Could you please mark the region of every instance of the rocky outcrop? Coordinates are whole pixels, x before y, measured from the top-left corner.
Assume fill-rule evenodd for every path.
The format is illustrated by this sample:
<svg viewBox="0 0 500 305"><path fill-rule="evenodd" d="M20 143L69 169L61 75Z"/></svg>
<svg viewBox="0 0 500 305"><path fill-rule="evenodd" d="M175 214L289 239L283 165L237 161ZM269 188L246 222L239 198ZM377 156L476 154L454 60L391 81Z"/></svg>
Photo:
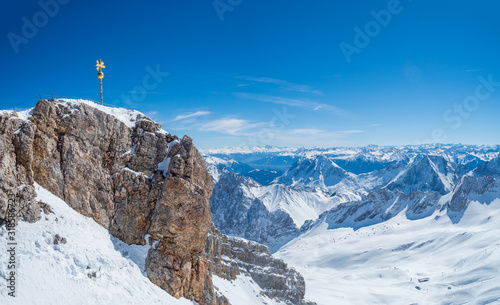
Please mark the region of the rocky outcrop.
<svg viewBox="0 0 500 305"><path fill-rule="evenodd" d="M212 165L208 165L213 176L217 178L216 182L210 202L213 220L216 226L225 234L233 236L238 236L261 243L269 247L274 252L299 234L299 230L290 215L280 209L271 212L266 207L262 200L252 195L251 188L259 184L252 180L221 168L217 168Z"/></svg>
<svg viewBox="0 0 500 305"><path fill-rule="evenodd" d="M28 143L33 140L26 136L25 132L20 132L23 128L32 129L31 125L20 119L12 112L0 113L0 221L1 224L8 220L10 226L15 226L18 219L30 222L34 222L40 219L41 209L40 203L35 200L35 191L33 185L33 178L29 166L32 161L32 156L21 144L24 140Z"/></svg>
<svg viewBox="0 0 500 305"><path fill-rule="evenodd" d="M436 192L442 195L446 194L453 190L455 184L459 181L459 177L463 176L467 171L465 166L452 162L444 157L439 155L424 155L421 160L411 163L405 171L401 173L385 187L391 190L397 190L409 195L415 191L419 191L423 192L432 191Z"/></svg>
<svg viewBox="0 0 500 305"><path fill-rule="evenodd" d="M441 197L437 192L431 191L424 192L420 191L415 191L408 195L398 190L393 191L386 188L382 188L368 193L362 200L344 203L342 203L320 215L318 219L314 221L306 221L301 228L301 232L306 232L312 228L325 222L328 224L328 229L334 229L344 227L351 227L355 229L375 224L384 222L403 212L407 218L413 220L425 218L433 214L436 210L440 209L439 201Z"/></svg>
<svg viewBox="0 0 500 305"><path fill-rule="evenodd" d="M305 282L302 276L292 268L290 268L282 260L274 258L266 246L240 238L230 237L220 233L213 225L209 231L204 254L208 262L208 268L215 275L230 280L234 280L239 274L244 274L250 277L262 288L265 295L291 305L308 305L316 304L308 302L304 299L305 291Z"/></svg>
<svg viewBox="0 0 500 305"><path fill-rule="evenodd" d="M447 205L449 212L464 212L467 208L472 200L476 200L480 202L489 204L494 198L497 198L500 193L500 179L489 176L478 177L470 176L464 176L454 190L450 200Z"/></svg>
<svg viewBox="0 0 500 305"><path fill-rule="evenodd" d="M161 130L161 126L138 112L112 109L84 102L48 100L39 100L28 119L21 119L13 112L3 112L0 116L0 147L2 152L0 179L0 221L7 219L7 204L10 196L16 197L17 216L33 222L40 218L41 204L34 200L34 181L66 201L76 210L86 216L91 217L117 237L130 244L144 244L146 234L150 234L150 242L156 245L149 252L146 264L146 271L150 280L176 297L184 297L195 300L201 304L216 304L216 298L208 269L206 258L202 255L211 221L209 201L213 185L202 158L188 136L181 140Z"/></svg>

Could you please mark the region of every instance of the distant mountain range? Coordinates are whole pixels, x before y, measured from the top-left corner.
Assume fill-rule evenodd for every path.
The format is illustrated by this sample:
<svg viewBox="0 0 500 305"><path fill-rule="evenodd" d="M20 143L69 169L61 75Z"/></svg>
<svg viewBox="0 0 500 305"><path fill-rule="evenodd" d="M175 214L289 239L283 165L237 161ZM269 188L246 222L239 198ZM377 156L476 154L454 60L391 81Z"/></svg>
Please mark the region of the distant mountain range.
<svg viewBox="0 0 500 305"><path fill-rule="evenodd" d="M315 223L327 220L330 228L343 227L361 227L386 221L404 210L409 219L417 219L429 216L439 209L447 209L451 218L457 221L457 214L466 209L470 194L496 193L497 178L500 170L500 146L459 145L430 145L397 147L325 148L320 149L259 147L233 148L202 151L215 183L214 194L210 200L214 222L223 233L242 237L268 245L274 251L313 227Z"/></svg>

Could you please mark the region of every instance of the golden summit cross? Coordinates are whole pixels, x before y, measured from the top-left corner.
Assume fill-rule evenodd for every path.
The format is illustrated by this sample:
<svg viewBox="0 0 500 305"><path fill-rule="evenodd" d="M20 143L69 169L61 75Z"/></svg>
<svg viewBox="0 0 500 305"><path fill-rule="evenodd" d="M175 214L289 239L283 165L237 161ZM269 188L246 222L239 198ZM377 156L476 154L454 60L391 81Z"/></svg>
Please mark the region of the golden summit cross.
<svg viewBox="0 0 500 305"><path fill-rule="evenodd" d="M103 61L100 59L98 59L96 65L98 71L99 71L97 75L100 81L100 91L101 105L103 105L103 95L102 82L103 77L104 79L104 74L101 70L105 68Z"/></svg>

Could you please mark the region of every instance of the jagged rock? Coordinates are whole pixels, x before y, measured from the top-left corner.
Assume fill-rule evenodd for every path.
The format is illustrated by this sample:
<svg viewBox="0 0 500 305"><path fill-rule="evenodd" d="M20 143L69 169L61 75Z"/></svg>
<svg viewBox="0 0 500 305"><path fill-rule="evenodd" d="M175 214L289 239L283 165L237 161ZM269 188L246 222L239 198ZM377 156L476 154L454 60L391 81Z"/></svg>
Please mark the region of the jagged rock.
<svg viewBox="0 0 500 305"><path fill-rule="evenodd" d="M56 234L54 238L54 242L53 240L54 245L62 244L66 244L67 242L66 238L62 237L58 234Z"/></svg>
<svg viewBox="0 0 500 305"><path fill-rule="evenodd" d="M322 154L315 157L304 157L298 160L281 176L275 180L275 182L287 185L295 188L312 189L319 188L327 192L334 186L346 178L354 175L346 171L340 167L331 159Z"/></svg>
<svg viewBox="0 0 500 305"><path fill-rule="evenodd" d="M496 178L496 179L491 176L476 177L472 176L464 176L461 180L457 186L454 191L451 199L447 206L450 212L461 212L465 211L469 204L472 198L479 198L483 195L490 193L498 193L500 189L500 179Z"/></svg>
<svg viewBox="0 0 500 305"><path fill-rule="evenodd" d="M0 156L0 224L9 220L9 225L14 226L19 219L30 222L34 222L40 219L41 213L39 204L34 200L35 194L33 183L33 178L30 169L25 167L30 165L31 158L28 150L20 146L20 141L26 138L29 143L29 135L32 130L30 123L21 119L14 113L8 113L4 114L0 114L0 150L2 153ZM26 127L26 132L22 131ZM16 151L19 150L19 155Z"/></svg>
<svg viewBox="0 0 500 305"><path fill-rule="evenodd" d="M186 255L172 254L164 243L161 240L157 248L150 249L146 262L146 270L151 281L170 293L175 297L179 297L189 295L193 296L200 304L216 304L216 299L210 275L208 271L206 259L198 256L194 259Z"/></svg>
<svg viewBox="0 0 500 305"><path fill-rule="evenodd" d="M42 208L49 214L50 208L34 200L34 181L66 201L76 210L86 216L91 217L117 237L128 243L144 244L146 234L151 234L151 241L157 242L161 246L150 251L147 261L147 272L152 281L176 297L193 298L201 304L215 304L216 299L206 261L202 256L208 230L211 224L211 215L208 201L211 195L213 185L202 158L188 136L180 140L176 137L162 131L160 125L146 117L130 111L131 124L85 103L57 100L39 100L28 121L16 117L15 113L0 115L0 146L2 150L0 196L0 221L7 218L6 210L8 197L11 193L17 196L16 207L20 218L31 222L39 220ZM158 164L166 157L170 143L179 148L176 153L171 152L170 156L174 161L165 176L158 171ZM161 268L171 262L175 263L167 268ZM54 242L61 243L62 238L56 238Z"/></svg>
<svg viewBox="0 0 500 305"><path fill-rule="evenodd" d="M257 184L253 180L223 169L212 168L213 172L217 171L216 174L218 178L214 188L212 197L210 199L213 221L217 227L224 233L233 236L238 236L264 244L268 246L274 251L295 237L299 232L299 230L291 217L285 212L279 209L272 212L268 210L262 200L248 195L251 194L250 188Z"/></svg>
<svg viewBox="0 0 500 305"><path fill-rule="evenodd" d="M41 201L39 201L40 207L41 205L42 211L45 212L43 213L47 215L51 214L55 214L54 213L51 206L48 204Z"/></svg>
<svg viewBox="0 0 500 305"><path fill-rule="evenodd" d="M461 176L467 172L465 166L457 164L448 160L444 157L439 155L425 155L422 159L411 164L408 168L386 186L392 190L398 190L408 195L415 191L433 191L443 195L452 191L454 186L458 181L460 176Z"/></svg>
<svg viewBox="0 0 500 305"><path fill-rule="evenodd" d="M314 221L306 221L301 228L302 232L308 231L313 227L324 222L328 223L328 228L333 229L341 227L350 227L357 228L382 222L389 220L403 211L408 219L421 219L431 215L435 211L440 208L439 204L440 194L434 191L423 192L418 190L410 194L406 194L398 190L393 191L386 188L382 188L368 193L362 200L343 203L320 215L318 219Z"/></svg>
<svg viewBox="0 0 500 305"><path fill-rule="evenodd" d="M305 282L301 274L289 267L282 260L274 258L267 247L258 243L240 238L232 237L223 234L213 226L211 226L208 236L204 255L207 259L210 272L222 278L229 280L234 280L241 273L251 277L263 290L264 294L270 297L291 305L296 305L315 304L304 300L305 290Z"/></svg>
<svg viewBox="0 0 500 305"><path fill-rule="evenodd" d="M128 169L123 169L113 175L112 183L114 191L114 199L115 211L113 219L110 226L110 232L115 236L127 243L145 244L144 237L150 226L152 214L156 205L156 201L161 190L161 185L153 183L145 174L132 171Z"/></svg>

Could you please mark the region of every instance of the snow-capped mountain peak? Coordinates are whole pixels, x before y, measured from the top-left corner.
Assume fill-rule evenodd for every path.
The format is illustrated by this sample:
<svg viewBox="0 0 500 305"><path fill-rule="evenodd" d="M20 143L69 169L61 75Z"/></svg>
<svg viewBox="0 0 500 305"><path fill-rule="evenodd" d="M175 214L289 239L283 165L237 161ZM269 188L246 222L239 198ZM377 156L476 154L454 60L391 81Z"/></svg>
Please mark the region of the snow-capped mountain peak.
<svg viewBox="0 0 500 305"><path fill-rule="evenodd" d="M317 156L306 156L295 162L282 176L275 180L276 183L288 185L294 188L313 190L315 189L319 189L327 191L330 187L334 186L346 178L355 176L355 175L346 171L339 166L332 160L324 155L319 155Z"/></svg>

